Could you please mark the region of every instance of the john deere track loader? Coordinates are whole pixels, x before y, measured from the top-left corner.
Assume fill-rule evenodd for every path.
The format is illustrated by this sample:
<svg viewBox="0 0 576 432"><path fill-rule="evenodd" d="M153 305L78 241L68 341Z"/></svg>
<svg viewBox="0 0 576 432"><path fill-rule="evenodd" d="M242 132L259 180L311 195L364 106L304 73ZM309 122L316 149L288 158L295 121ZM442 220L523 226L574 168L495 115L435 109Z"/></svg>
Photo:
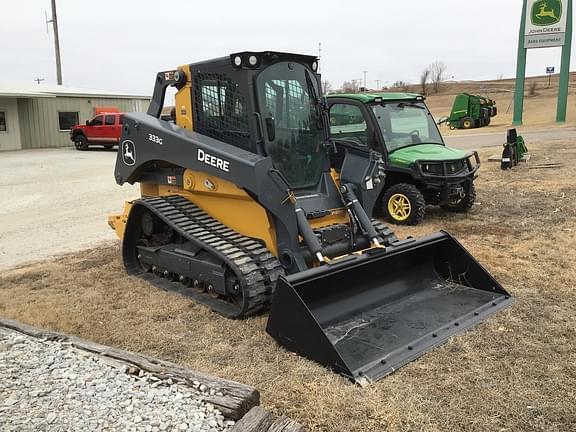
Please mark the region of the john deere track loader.
<svg viewBox="0 0 576 432"><path fill-rule="evenodd" d="M126 203L124 213L108 220L123 241L123 258L127 271L164 288L178 290L226 317L241 318L271 308L267 330L281 345L329 367L362 384L377 380L512 301L505 290L448 233L440 232L424 238L400 241L383 225L370 219L355 196L368 186L381 188L383 172L379 155L357 157L352 151L346 153L339 176L331 168L328 153L335 150L329 138L326 102L322 99L316 57L274 52L240 52L223 58L187 65L157 74L153 98L147 114L126 114L115 170L117 184L140 182L142 198ZM174 122L159 119L167 86L176 87Z"/></svg>

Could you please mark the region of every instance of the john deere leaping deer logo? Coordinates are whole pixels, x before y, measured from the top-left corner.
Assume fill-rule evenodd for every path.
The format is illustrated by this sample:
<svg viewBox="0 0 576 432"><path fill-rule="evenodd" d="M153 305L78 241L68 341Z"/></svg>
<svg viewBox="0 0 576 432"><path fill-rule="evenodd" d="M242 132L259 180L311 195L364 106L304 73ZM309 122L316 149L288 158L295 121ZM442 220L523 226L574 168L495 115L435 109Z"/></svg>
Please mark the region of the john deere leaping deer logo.
<svg viewBox="0 0 576 432"><path fill-rule="evenodd" d="M554 25L560 21L562 13L562 4L561 0L541 0L533 3L531 13L531 20L533 25L542 26Z"/></svg>
<svg viewBox="0 0 576 432"><path fill-rule="evenodd" d="M130 140L125 140L122 142L122 146L120 150L122 154L123 161L126 165L131 166L135 164L135 148L134 143Z"/></svg>

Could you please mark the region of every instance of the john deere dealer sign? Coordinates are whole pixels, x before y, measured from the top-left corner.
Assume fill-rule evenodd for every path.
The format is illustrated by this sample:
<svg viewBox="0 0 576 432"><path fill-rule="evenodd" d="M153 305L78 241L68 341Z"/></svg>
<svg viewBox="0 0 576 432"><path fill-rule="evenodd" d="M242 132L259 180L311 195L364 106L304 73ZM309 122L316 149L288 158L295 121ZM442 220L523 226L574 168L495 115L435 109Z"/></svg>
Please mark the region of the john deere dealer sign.
<svg viewBox="0 0 576 432"><path fill-rule="evenodd" d="M527 0L524 48L537 48L559 46L563 46L565 41L566 21L566 2L561 0Z"/></svg>

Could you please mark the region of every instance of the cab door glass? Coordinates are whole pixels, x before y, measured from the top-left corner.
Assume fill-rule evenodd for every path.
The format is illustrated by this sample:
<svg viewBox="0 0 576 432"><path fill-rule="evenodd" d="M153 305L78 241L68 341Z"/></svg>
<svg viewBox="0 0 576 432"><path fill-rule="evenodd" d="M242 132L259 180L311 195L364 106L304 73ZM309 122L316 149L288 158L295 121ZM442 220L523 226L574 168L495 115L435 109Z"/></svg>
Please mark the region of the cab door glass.
<svg viewBox="0 0 576 432"><path fill-rule="evenodd" d="M115 116L113 115L109 115L105 116L105 125L108 126L114 126L115 124Z"/></svg>
<svg viewBox="0 0 576 432"><path fill-rule="evenodd" d="M331 137L334 139L340 139L352 142L359 146L364 147L368 147L368 134L367 125L360 108L355 105L343 103L336 103L330 107L330 125Z"/></svg>
<svg viewBox="0 0 576 432"><path fill-rule="evenodd" d="M102 126L103 124L103 116L99 115L101 116L97 116L91 120L90 125L91 126Z"/></svg>

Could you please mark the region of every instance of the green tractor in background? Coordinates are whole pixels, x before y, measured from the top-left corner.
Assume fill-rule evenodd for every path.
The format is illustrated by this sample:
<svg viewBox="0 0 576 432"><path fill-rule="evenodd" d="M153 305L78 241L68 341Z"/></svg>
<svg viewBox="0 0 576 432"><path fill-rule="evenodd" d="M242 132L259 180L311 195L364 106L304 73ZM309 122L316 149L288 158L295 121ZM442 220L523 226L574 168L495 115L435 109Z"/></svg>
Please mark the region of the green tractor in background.
<svg viewBox="0 0 576 432"><path fill-rule="evenodd" d="M384 216L394 224L416 225L424 219L426 205L438 205L447 211L466 212L472 207L476 196L474 181L480 162L477 152L468 152L447 147L440 134L437 126L421 95L409 93L364 93L360 94L334 94L327 97L329 109L331 136L335 146L368 156L374 152L381 154L386 167L385 186L379 196L371 196L369 183L358 195L361 200L371 200L370 204L362 203L365 208L381 209ZM337 170L341 168L343 151L335 151L331 164Z"/></svg>
<svg viewBox="0 0 576 432"><path fill-rule="evenodd" d="M466 93L460 93L455 98L450 115L439 120L438 124L446 123L450 129L466 129L477 128L489 125L492 117L497 115L496 101L486 97L478 95L473 95Z"/></svg>

